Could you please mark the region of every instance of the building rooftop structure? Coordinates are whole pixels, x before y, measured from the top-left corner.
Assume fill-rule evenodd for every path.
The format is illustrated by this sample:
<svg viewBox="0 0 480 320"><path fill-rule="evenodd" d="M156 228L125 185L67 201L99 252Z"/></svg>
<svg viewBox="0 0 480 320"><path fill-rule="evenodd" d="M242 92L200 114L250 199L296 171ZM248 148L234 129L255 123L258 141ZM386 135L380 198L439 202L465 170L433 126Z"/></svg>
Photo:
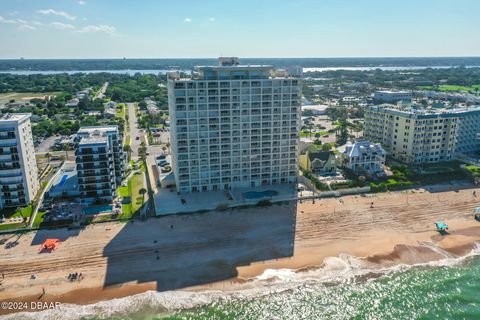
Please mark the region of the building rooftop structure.
<svg viewBox="0 0 480 320"><path fill-rule="evenodd" d="M91 134L95 134L97 131L98 133L105 132L109 132L118 131L118 126L114 125L108 125L104 126L84 126L79 129L78 134L80 135Z"/></svg>
<svg viewBox="0 0 480 320"><path fill-rule="evenodd" d="M240 65L237 57L220 57L218 66L196 66L190 75L178 72L171 72L167 74L170 79L190 81L191 80L231 80L254 79L286 78L301 77L301 73L296 72L293 67L291 70L281 69L274 69L274 67L270 65Z"/></svg>
<svg viewBox="0 0 480 320"><path fill-rule="evenodd" d="M108 139L108 137L104 136L87 136L89 137L85 137L80 140L79 145L97 144L102 143L107 143Z"/></svg>
<svg viewBox="0 0 480 320"><path fill-rule="evenodd" d="M467 107L457 108L425 108L421 106L414 104L403 104L401 103L396 105L390 104L383 104L376 106L371 106L370 109L375 109L379 111L382 109L392 114L396 114L406 116L413 118L423 119L441 117L446 117L451 116L456 117L471 113L480 113L480 106Z"/></svg>
<svg viewBox="0 0 480 320"><path fill-rule="evenodd" d="M29 119L31 116L31 114L29 113L8 113L4 114L0 114L0 122L20 122Z"/></svg>
<svg viewBox="0 0 480 320"><path fill-rule="evenodd" d="M381 155L386 153L382 147L380 143L373 143L369 141L359 141L354 143L348 142L347 143L341 153L349 157L359 157L366 154L377 154Z"/></svg>

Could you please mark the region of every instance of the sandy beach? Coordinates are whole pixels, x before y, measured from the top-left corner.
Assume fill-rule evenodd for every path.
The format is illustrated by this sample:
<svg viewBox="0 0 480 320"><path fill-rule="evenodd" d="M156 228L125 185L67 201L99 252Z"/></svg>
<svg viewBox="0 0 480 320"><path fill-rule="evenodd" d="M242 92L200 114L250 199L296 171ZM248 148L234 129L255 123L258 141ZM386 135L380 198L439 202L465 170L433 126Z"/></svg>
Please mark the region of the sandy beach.
<svg viewBox="0 0 480 320"><path fill-rule="evenodd" d="M80 230L45 230L18 235L0 235L0 280L0 301L48 301L84 304L126 296L150 290L203 290L207 288L227 290L254 285L253 279L268 269L293 269L299 271L322 267L326 258L344 254L359 257L368 265L387 267L402 263L411 264L462 256L470 252L480 237L480 222L473 220L472 209L480 204L479 198L472 195L473 189L443 191L439 189L434 192L425 191L384 193L370 196L347 196L340 198L278 204L263 208L258 207L194 214L170 216L126 223L108 223L92 225ZM41 243L47 238L58 238L62 240L59 248L51 253L39 253ZM442 236L435 231L433 223L440 220L449 224L449 234ZM81 273L85 277L80 281L67 281L68 273ZM0 314L12 311L0 309Z"/></svg>

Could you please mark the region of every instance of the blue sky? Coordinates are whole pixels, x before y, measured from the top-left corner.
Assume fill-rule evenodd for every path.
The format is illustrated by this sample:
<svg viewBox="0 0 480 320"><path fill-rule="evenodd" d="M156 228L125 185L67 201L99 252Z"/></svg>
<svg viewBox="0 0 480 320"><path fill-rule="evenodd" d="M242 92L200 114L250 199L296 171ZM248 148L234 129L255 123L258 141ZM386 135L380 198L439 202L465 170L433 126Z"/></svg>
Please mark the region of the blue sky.
<svg viewBox="0 0 480 320"><path fill-rule="evenodd" d="M233 55L243 57L349 57L372 56L480 56L480 0L198 0L0 0L0 58L161 58L216 57L222 55Z"/></svg>

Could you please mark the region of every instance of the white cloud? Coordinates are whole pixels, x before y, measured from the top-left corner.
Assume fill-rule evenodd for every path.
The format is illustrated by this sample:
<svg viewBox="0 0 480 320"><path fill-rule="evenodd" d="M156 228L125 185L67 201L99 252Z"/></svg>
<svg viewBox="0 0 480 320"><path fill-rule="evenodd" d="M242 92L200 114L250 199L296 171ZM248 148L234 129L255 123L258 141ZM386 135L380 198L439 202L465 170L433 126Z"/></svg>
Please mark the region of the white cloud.
<svg viewBox="0 0 480 320"><path fill-rule="evenodd" d="M208 20L211 22L214 22L216 19L214 17L210 17Z"/></svg>
<svg viewBox="0 0 480 320"><path fill-rule="evenodd" d="M192 19L188 17L184 19L184 22L189 23L193 20Z"/></svg>
<svg viewBox="0 0 480 320"><path fill-rule="evenodd" d="M81 0L77 2L79 3L77 4L82 5L86 5L86 1Z"/></svg>
<svg viewBox="0 0 480 320"><path fill-rule="evenodd" d="M76 16L71 15L63 11L59 11L52 9L45 9L41 10L38 10L37 12L44 15L54 15L63 17L69 20L75 20L76 18Z"/></svg>
<svg viewBox="0 0 480 320"><path fill-rule="evenodd" d="M27 30L35 30L37 29L33 26L26 24L21 24L18 28L18 30L26 31Z"/></svg>
<svg viewBox="0 0 480 320"><path fill-rule="evenodd" d="M6 19L2 16L0 16L0 23L4 23L15 24L17 23L17 21L8 19Z"/></svg>
<svg viewBox="0 0 480 320"><path fill-rule="evenodd" d="M106 33L112 35L116 35L117 33L116 29L114 26L104 25L90 25L83 28L77 31L80 33L102 33L100 32Z"/></svg>
<svg viewBox="0 0 480 320"><path fill-rule="evenodd" d="M33 21L30 23L36 26L41 26L44 24L41 22L37 21Z"/></svg>
<svg viewBox="0 0 480 320"><path fill-rule="evenodd" d="M49 24L51 26L58 29L75 29L75 27L73 25L69 24L67 24L59 22L53 22Z"/></svg>

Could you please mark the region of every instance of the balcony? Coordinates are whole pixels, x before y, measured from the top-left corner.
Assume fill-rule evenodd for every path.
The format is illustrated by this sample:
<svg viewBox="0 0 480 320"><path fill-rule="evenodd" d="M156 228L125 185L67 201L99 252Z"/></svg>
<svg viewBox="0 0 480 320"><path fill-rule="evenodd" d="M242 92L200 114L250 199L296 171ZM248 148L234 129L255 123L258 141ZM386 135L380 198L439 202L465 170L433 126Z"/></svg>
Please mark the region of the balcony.
<svg viewBox="0 0 480 320"><path fill-rule="evenodd" d="M13 133L14 134L0 135L0 140L5 140L16 139L16 135Z"/></svg>
<svg viewBox="0 0 480 320"><path fill-rule="evenodd" d="M8 170L16 169L20 169L20 167L19 163L15 163L11 165L8 165L0 164L0 169L1 171Z"/></svg>
<svg viewBox="0 0 480 320"><path fill-rule="evenodd" d="M113 186L109 184L104 184L100 186L85 186L81 185L79 186L79 190L84 192L93 191L110 190L113 190Z"/></svg>

